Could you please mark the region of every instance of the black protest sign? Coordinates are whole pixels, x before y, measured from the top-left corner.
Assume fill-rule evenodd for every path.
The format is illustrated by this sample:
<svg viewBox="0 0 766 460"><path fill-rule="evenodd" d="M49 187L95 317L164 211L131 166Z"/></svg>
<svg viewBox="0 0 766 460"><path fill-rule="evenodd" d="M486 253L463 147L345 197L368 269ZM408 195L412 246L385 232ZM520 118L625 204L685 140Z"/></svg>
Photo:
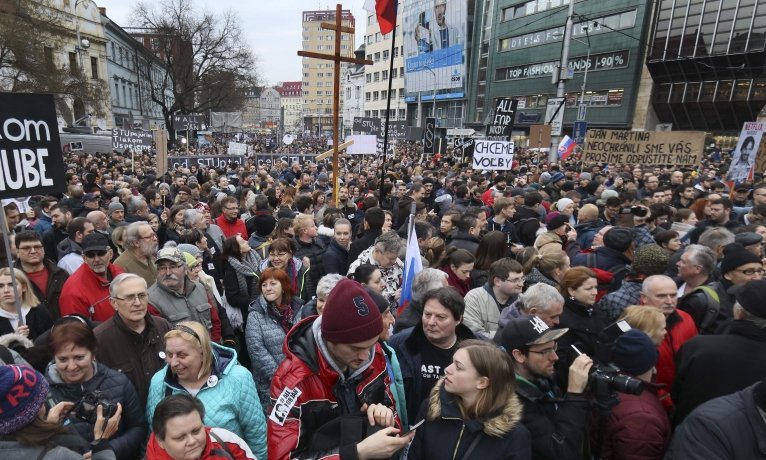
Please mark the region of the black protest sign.
<svg viewBox="0 0 766 460"><path fill-rule="evenodd" d="M173 129L176 131L197 130L201 129L201 118L199 115L191 114L176 114L173 118Z"/></svg>
<svg viewBox="0 0 766 460"><path fill-rule="evenodd" d="M65 167L59 135L53 95L43 94L0 93L0 198L10 198L37 195L47 195L66 191Z"/></svg>
<svg viewBox="0 0 766 460"><path fill-rule="evenodd" d="M260 153L261 152L255 154L255 161L258 166L267 166L269 167L281 161L290 165L294 162L299 162L300 164L304 164L310 161L315 163L316 154L298 153L284 153L274 154ZM329 157L322 162L326 163L333 158Z"/></svg>
<svg viewBox="0 0 766 460"><path fill-rule="evenodd" d="M435 129L436 119L432 117L427 117L425 121L425 128L423 132L423 136L424 154L435 154Z"/></svg>
<svg viewBox="0 0 766 460"><path fill-rule="evenodd" d="M374 134L376 135L381 132L381 121L379 118L365 117L354 117L352 127L352 132L360 134Z"/></svg>
<svg viewBox="0 0 766 460"><path fill-rule="evenodd" d="M168 170L172 171L176 168L189 168L193 163L201 167L223 168L227 167L229 163L234 163L243 164L245 160L242 156L236 155L213 155L209 156L176 156L168 157Z"/></svg>
<svg viewBox="0 0 766 460"><path fill-rule="evenodd" d="M405 140L407 137L407 125L406 121L392 121L388 123L388 135L390 141L392 139L397 140Z"/></svg>
<svg viewBox="0 0 766 460"><path fill-rule="evenodd" d="M456 149L460 149L462 157L472 156L474 151L475 139L472 137L459 137L454 139L454 145Z"/></svg>
<svg viewBox="0 0 766 460"><path fill-rule="evenodd" d="M500 136L510 136L513 128L515 116L517 109L518 102L516 99L506 98L499 98L495 107L494 117L491 124L487 126L486 135L495 137Z"/></svg>
<svg viewBox="0 0 766 460"><path fill-rule="evenodd" d="M116 128L112 130L112 146L114 149L121 150L129 149L134 151L140 151L146 149L151 149L153 145L153 135L151 131L134 130L118 129Z"/></svg>

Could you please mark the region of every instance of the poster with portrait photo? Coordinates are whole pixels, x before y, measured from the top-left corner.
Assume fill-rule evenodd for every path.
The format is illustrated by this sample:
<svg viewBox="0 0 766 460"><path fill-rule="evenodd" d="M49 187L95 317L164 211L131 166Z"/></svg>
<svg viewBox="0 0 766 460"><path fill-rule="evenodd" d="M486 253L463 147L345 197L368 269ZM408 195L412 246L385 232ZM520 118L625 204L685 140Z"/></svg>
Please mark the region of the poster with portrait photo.
<svg viewBox="0 0 766 460"><path fill-rule="evenodd" d="M764 123L753 122L744 123L736 148L732 153L732 159L727 178L728 181L732 181L736 184L747 182L752 180L757 151L761 141L764 127Z"/></svg>

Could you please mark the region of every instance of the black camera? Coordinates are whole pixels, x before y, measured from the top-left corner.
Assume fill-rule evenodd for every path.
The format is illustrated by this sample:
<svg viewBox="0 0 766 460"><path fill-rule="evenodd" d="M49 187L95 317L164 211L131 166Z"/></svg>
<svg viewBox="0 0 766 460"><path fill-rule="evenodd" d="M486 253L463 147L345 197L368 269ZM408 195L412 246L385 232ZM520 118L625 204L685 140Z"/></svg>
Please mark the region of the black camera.
<svg viewBox="0 0 766 460"><path fill-rule="evenodd" d="M91 424L95 424L97 420L97 406L102 405L102 415L106 420L115 414L117 410L117 404L104 398L101 392L96 391L85 394L78 400L70 411L76 417Z"/></svg>
<svg viewBox="0 0 766 460"><path fill-rule="evenodd" d="M641 380L622 374L619 368L611 364L614 344L621 335L632 328L624 319L611 324L602 330L597 339L594 360L595 362L590 371L588 388L593 397L595 405L604 411L608 411L619 402L616 392L638 395L643 391L644 386Z"/></svg>
<svg viewBox="0 0 766 460"><path fill-rule="evenodd" d="M641 217L642 218L647 216L649 211L648 208L641 206L632 206L630 209L630 214L631 214L637 217Z"/></svg>

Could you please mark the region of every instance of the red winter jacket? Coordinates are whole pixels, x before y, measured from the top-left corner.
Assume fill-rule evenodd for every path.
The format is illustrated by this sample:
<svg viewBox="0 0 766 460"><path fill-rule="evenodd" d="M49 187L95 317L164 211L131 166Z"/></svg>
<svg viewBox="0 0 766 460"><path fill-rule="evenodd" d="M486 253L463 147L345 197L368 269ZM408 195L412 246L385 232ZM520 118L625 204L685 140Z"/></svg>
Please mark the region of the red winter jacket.
<svg viewBox="0 0 766 460"><path fill-rule="evenodd" d="M205 447L199 459L204 460L255 460L256 458L252 451L245 442L235 434L227 430L220 428L212 428L206 427L205 430L208 434ZM153 432L150 437L146 452L146 460L174 460L159 444ZM217 439L211 435L211 432L217 436Z"/></svg>
<svg viewBox="0 0 766 460"><path fill-rule="evenodd" d="M108 320L114 315L115 311L109 300L109 281L105 278L96 274L87 264L82 264L67 280L63 286L59 302L61 316L73 314L80 314L94 321L101 322ZM107 268L111 275L111 279L124 272L119 266L110 263Z"/></svg>
<svg viewBox="0 0 766 460"><path fill-rule="evenodd" d="M219 226L226 239L227 239L238 234L247 241L249 237L245 224L243 220L238 218L232 223L227 220L223 214L216 218L215 223Z"/></svg>
<svg viewBox="0 0 766 460"><path fill-rule="evenodd" d="M697 328L691 316L684 311L676 309L666 320L666 326L667 334L664 339L658 347L659 357L656 367L657 371L656 383L664 385L659 395L664 407L669 410L673 405L669 392L675 377L676 371L675 354L684 343L698 334Z"/></svg>
<svg viewBox="0 0 766 460"><path fill-rule="evenodd" d="M658 398L659 386L645 383L645 390L639 395L619 393L619 404L613 408L604 425L604 434L600 460L662 460L670 442L671 436L671 426L666 412Z"/></svg>
<svg viewBox="0 0 766 460"><path fill-rule="evenodd" d="M284 347L285 357L273 377L270 391L272 407L268 419L268 444L269 460L310 459L336 460L356 457L356 444L342 445L337 444L328 449L316 449L309 445L313 438L321 438L332 445L337 429L332 422L339 423L340 416L361 416L360 407L365 404L382 403L394 412L396 427L401 429L401 424L390 388L390 382L386 367L386 359L380 344L375 343L373 360L362 372L355 385L354 407L348 407L347 401L339 401L336 395L343 394L344 385L339 375L325 358L321 351L312 327L319 317L309 317L294 326L285 339ZM362 426L369 426L365 416Z"/></svg>

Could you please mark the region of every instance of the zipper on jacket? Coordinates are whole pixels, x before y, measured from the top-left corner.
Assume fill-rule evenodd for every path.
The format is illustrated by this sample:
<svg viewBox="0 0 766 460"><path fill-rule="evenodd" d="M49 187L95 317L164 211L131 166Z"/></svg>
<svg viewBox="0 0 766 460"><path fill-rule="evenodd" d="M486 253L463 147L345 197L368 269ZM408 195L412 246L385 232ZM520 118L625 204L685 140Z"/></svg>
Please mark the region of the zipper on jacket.
<svg viewBox="0 0 766 460"><path fill-rule="evenodd" d="M465 424L463 421L461 428L459 436L453 452L452 460L455 460L457 455L460 444L464 430L465 426Z"/></svg>

